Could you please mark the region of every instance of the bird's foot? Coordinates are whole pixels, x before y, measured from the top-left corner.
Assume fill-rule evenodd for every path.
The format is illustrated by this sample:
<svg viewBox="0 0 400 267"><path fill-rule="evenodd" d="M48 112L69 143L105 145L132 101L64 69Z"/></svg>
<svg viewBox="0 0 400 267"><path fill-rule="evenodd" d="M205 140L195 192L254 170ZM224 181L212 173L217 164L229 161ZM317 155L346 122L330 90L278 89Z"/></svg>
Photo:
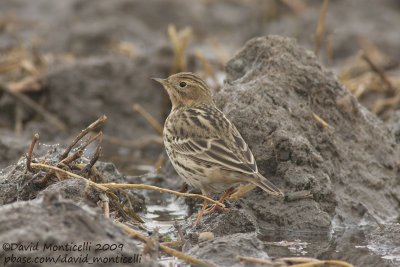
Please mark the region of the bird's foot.
<svg viewBox="0 0 400 267"><path fill-rule="evenodd" d="M217 211L220 212L227 212L231 210L229 208L221 207L222 206L215 204L213 204L211 205L207 208L204 211L204 215L211 214Z"/></svg>
<svg viewBox="0 0 400 267"><path fill-rule="evenodd" d="M203 201L205 202L203 202L201 210L199 211L195 222L193 226L193 228L196 228L199 223L201 220L208 204L206 200Z"/></svg>
<svg viewBox="0 0 400 267"><path fill-rule="evenodd" d="M197 227L197 226L200 222L204 214L205 215L210 214L216 211L224 212L228 212L230 209L223 207L217 204L212 204L209 208L206 200L205 200L202 205L202 209L200 210L198 214L195 222L193 226L193 228ZM234 189L235 188L231 188L227 189L218 201L218 202L223 204L226 198L230 196L233 193Z"/></svg>
<svg viewBox="0 0 400 267"><path fill-rule="evenodd" d="M229 209L216 204L212 204L211 206L207 208L204 212L204 214L210 214L216 211L223 212L228 212L229 210ZM226 199L234 192L234 188L228 188L220 198L218 201L219 203L223 204L225 200Z"/></svg>

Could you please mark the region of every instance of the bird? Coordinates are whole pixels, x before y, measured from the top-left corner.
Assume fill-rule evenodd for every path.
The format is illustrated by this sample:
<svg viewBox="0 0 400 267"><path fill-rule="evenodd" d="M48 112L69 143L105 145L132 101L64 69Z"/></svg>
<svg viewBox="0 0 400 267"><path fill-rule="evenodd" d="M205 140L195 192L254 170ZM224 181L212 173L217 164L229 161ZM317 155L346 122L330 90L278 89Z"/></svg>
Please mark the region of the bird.
<svg viewBox="0 0 400 267"><path fill-rule="evenodd" d="M165 121L163 132L163 139L166 152L174 168L180 177L189 185L200 190L203 195L208 196L225 192L221 197L220 202L231 193L236 185L245 182L253 184L272 195L283 197L284 193L259 172L256 161L249 147L235 126L216 105L212 97L212 93L206 82L197 75L190 72L181 72L172 75L165 79L157 78L152 78L162 85L167 92L172 105L170 113ZM202 208L199 212L195 224L197 225L204 213L208 204L205 200Z"/></svg>

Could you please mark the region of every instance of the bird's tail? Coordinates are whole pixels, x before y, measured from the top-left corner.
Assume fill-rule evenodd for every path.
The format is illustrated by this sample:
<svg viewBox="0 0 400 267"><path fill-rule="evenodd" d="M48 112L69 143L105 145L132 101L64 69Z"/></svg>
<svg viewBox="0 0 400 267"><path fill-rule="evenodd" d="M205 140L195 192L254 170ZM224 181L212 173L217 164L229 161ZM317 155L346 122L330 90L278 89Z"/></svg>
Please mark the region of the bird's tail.
<svg viewBox="0 0 400 267"><path fill-rule="evenodd" d="M283 197L284 197L284 193L277 187L266 178L259 173L255 174L253 179L249 180L249 182L254 183L252 184L256 185L268 193L272 195Z"/></svg>

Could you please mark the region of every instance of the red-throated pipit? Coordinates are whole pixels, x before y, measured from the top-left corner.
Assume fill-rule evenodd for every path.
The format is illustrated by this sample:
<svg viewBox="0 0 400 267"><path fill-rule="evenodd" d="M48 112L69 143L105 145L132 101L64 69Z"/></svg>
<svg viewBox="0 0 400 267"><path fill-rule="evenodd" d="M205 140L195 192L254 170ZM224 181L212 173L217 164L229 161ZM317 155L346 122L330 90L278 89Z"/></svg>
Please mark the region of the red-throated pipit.
<svg viewBox="0 0 400 267"><path fill-rule="evenodd" d="M240 182L249 182L259 187L272 195L283 196L283 194L278 188L259 173L254 157L248 146L236 128L216 106L212 98L210 90L206 83L199 77L191 73L184 72L175 74L165 79L153 79L163 85L167 91L172 103L172 109L164 125L163 137L166 151L177 173L190 185L201 190L203 195L226 192L231 192L231 188ZM205 201L195 223L197 226L207 205Z"/></svg>

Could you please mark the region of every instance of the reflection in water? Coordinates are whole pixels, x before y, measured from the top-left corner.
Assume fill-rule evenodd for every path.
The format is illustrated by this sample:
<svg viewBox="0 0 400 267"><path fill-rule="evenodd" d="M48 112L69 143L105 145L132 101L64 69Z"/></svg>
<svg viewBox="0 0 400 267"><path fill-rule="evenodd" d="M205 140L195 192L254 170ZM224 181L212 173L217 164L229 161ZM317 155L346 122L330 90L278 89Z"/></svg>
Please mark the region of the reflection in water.
<svg viewBox="0 0 400 267"><path fill-rule="evenodd" d="M274 257L299 256L304 256L322 259L338 259L347 261L357 266L400 266L400 248L394 244L382 244L373 233L377 229L374 227L367 227L336 228L332 233L299 231L270 231L266 230L258 237L266 243L264 243L269 256Z"/></svg>
<svg viewBox="0 0 400 267"><path fill-rule="evenodd" d="M265 243L265 249L270 257L281 257L296 256L309 257L321 259L337 259L347 261L357 266L377 266L381 267L388 266L400 266L400 224L386 224L382 229L375 225L371 226L356 226L344 228L335 227L331 232L275 230L270 230L262 229L259 238ZM151 191L143 191L146 198L146 203L147 211L142 217L145 221L144 225L149 231L153 231L157 227L160 233L173 239L177 239L176 232L173 225L175 221L180 221L185 219L188 215L188 208L183 199L178 199L174 196ZM160 260L160 264L166 266L177 264L181 266L187 266L173 257L164 256Z"/></svg>
<svg viewBox="0 0 400 267"><path fill-rule="evenodd" d="M145 221L144 225L147 230L152 231L157 227L160 234L167 234L174 240L178 239L176 232L173 225L174 221L178 221L183 220L187 217L187 208L184 203L183 199L177 199L171 195L163 194L166 197L161 197L162 194L155 192L150 191L145 193L146 197L147 205L147 213L142 217ZM162 256L157 262L162 266L189 266L180 260L174 257L166 256Z"/></svg>
<svg viewBox="0 0 400 267"><path fill-rule="evenodd" d="M185 204L183 199L177 199L173 196L165 194L162 194L166 197L160 197L160 193L150 191L145 193L147 202L146 204L147 212L144 216L145 223L144 225L147 229L152 230L156 227L158 227L160 233L175 232L173 225L174 221L179 221L185 219L187 216L187 208Z"/></svg>

